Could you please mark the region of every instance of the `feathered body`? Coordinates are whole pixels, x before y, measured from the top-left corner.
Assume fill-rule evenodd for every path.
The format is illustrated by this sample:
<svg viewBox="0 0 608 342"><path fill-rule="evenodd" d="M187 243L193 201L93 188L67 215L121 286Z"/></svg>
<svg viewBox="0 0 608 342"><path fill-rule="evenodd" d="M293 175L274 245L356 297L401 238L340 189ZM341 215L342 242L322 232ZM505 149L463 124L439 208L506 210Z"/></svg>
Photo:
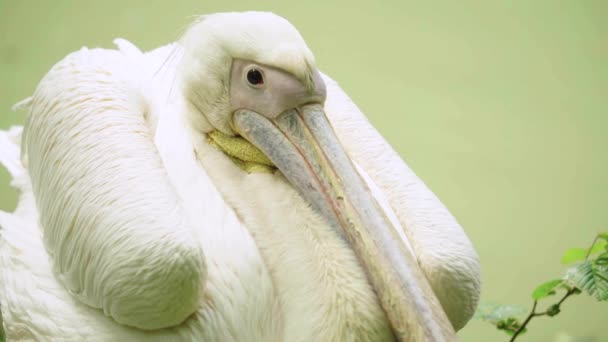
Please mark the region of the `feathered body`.
<svg viewBox="0 0 608 342"><path fill-rule="evenodd" d="M230 126L213 125L222 95L206 98L205 89L197 88L187 79L219 77L213 72L196 69L186 41L206 33L193 28L183 41L144 54L126 40L117 40L119 50L85 49L70 54L46 75L32 98L19 161L21 132L18 128L0 135L0 160L10 171L21 194L15 213L0 212L0 301L7 340L168 341L392 341L391 327L365 274L348 244L293 188L280 172L248 174L204 138L210 126L231 133ZM418 260L454 326L459 329L468 321L476 306L479 290L479 265L472 246L452 216L388 145L333 80L323 76L327 87L326 112L345 148L393 220L404 227ZM114 318L160 303L180 303L189 293L198 298L195 313L176 326L160 329L140 329L117 323ZM106 303L103 295L119 289L126 292L125 298ZM113 140L125 127L137 133L132 141ZM182 243L173 258L165 258L173 243ZM140 157L142 149L150 149L156 158ZM154 285L172 278L175 288ZM308 62L294 58L292 64L311 68ZM267 63L286 60L280 57L265 57ZM139 295L143 300L132 305L128 298ZM208 52L204 58L216 58L219 66L221 58ZM74 226L89 225L89 230L74 230ZM193 285L193 274L205 281ZM120 178L104 177L120 170ZM63 179L57 170L73 176ZM101 258L89 251L103 251ZM180 315L168 309L166 316ZM156 315L150 321L168 319ZM124 308L114 303L126 300ZM99 277L104 284L92 282ZM156 219L159 212L165 221Z"/></svg>

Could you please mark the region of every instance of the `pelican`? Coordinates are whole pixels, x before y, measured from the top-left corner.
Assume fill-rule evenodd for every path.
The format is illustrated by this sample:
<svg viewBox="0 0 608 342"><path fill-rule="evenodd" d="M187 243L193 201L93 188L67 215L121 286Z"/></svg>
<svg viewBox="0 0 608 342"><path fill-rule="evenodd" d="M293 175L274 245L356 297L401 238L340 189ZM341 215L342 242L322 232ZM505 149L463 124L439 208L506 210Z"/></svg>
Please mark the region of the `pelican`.
<svg viewBox="0 0 608 342"><path fill-rule="evenodd" d="M453 341L476 309L480 287L479 259L464 231L440 201L409 168L335 82L317 69L313 55L298 31L283 17L263 12L206 14L195 21L178 41L145 53L124 39L116 40L117 49L82 49L72 53L52 67L22 107L29 110L24 128L15 127L0 134L0 160L13 177L12 185L21 192L15 212L0 212L0 302L5 333L9 341Z"/></svg>

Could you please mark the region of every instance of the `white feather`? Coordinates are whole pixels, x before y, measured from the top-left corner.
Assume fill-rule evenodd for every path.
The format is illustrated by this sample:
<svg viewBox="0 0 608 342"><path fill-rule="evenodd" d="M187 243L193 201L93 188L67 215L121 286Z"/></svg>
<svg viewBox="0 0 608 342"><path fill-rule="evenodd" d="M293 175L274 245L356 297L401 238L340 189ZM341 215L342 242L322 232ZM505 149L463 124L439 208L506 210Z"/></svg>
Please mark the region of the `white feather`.
<svg viewBox="0 0 608 342"><path fill-rule="evenodd" d="M0 133L0 162L8 168L21 195L15 214L0 212L0 303L8 340L139 341L194 340L213 341L295 341L392 340L390 326L351 249L325 221L315 213L280 174L247 174L205 141L205 119L192 100L192 76L184 77L184 72L196 73L188 43L173 44L145 53L124 39L116 40L119 50L83 49L66 57L51 70L34 93L24 139L26 167L19 161L18 129ZM403 162L336 84L325 76L328 93L326 111L343 144L392 220L399 222L452 323L459 329L472 316L479 294L479 261L468 239L449 212ZM284 19L268 14L252 14L254 19L276 24L295 45L294 51L303 49L301 37ZM304 50L305 66L315 66ZM192 39L192 32L203 34L197 25L184 40ZM261 56L271 62L275 55ZM299 68L295 58L292 67Z"/></svg>

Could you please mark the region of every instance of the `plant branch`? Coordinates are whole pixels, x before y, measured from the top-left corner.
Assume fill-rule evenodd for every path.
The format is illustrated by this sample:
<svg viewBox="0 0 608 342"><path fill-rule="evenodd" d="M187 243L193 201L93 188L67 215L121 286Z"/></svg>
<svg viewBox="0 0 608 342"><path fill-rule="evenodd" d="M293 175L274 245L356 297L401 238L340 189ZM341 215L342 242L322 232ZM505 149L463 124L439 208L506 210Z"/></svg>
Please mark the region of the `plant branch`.
<svg viewBox="0 0 608 342"><path fill-rule="evenodd" d="M542 312L536 312L538 302L539 301L535 300L531 311L522 324L514 334L510 340L512 342L522 333L533 317L537 317L542 316L549 315L549 309ZM579 290L575 287L569 289L563 297L555 304L549 307L558 307L570 296Z"/></svg>
<svg viewBox="0 0 608 342"><path fill-rule="evenodd" d="M593 248L597 242L600 237L599 233L598 235L596 235L593 241L586 254L585 259L586 260L588 259Z"/></svg>
<svg viewBox="0 0 608 342"><path fill-rule="evenodd" d="M577 292L578 288L574 287L570 289L567 292L561 299L557 304L558 306L562 304L567 298L576 292Z"/></svg>
<svg viewBox="0 0 608 342"><path fill-rule="evenodd" d="M539 301L535 300L532 309L530 313L526 318L523 323L516 332L515 332L509 342L514 342L517 337L525 328L531 320L536 314L536 312L535 312L538 302Z"/></svg>

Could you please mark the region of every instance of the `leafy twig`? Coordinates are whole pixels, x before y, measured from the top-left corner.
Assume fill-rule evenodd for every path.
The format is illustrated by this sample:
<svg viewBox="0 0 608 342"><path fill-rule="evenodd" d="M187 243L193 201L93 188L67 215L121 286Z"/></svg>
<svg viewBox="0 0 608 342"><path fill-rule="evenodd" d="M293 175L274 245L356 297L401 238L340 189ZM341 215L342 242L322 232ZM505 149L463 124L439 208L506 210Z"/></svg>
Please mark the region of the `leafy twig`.
<svg viewBox="0 0 608 342"><path fill-rule="evenodd" d="M561 304L568 298L584 291L591 296L595 297L598 301L608 301L608 233L599 233L594 239L589 248L572 248L566 251L561 260L563 264L578 262L576 266L570 269L563 278L549 281L538 286L532 293L533 304L532 309L521 324L516 317L523 311L514 312L514 306L493 305L488 313L480 307L476 316L495 325L500 330L504 331L511 336L510 342L515 341L517 337L526 332L529 324L534 317L546 316L553 317L561 312ZM540 312L536 311L540 300L556 294L556 291L561 288L567 291L560 300Z"/></svg>
<svg viewBox="0 0 608 342"><path fill-rule="evenodd" d="M561 311L560 307L563 302L570 296L582 292L577 288L572 286L566 293L557 303L552 305L547 309L543 312L536 312L538 301L539 300L535 300L531 311L517 331L515 332L510 340L512 342L523 332L533 317L545 316L546 315L551 317L556 315Z"/></svg>

